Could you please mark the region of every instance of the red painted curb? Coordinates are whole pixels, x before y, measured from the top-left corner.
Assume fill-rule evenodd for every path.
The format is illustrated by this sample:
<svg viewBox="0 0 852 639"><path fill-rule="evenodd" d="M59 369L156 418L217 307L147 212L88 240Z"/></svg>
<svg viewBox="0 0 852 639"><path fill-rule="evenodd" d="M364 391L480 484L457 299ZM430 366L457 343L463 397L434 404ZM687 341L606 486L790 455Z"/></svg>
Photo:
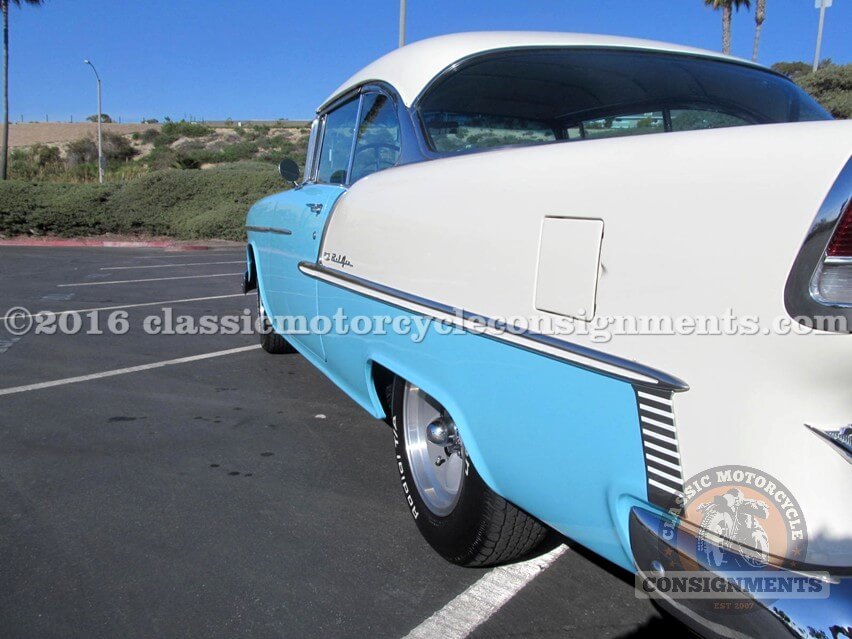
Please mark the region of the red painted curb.
<svg viewBox="0 0 852 639"><path fill-rule="evenodd" d="M13 238L8 239L0 239L0 246L25 246L48 247L99 247L122 248L168 248L176 250L207 250L211 247L204 245L187 245L169 241L125 241L86 239L65 239Z"/></svg>

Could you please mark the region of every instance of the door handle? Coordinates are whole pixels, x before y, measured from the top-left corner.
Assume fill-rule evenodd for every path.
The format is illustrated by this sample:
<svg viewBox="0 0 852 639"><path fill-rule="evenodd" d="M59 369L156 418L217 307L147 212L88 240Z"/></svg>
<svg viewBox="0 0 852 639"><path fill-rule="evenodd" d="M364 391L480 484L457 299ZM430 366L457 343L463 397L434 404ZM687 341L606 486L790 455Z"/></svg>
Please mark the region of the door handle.
<svg viewBox="0 0 852 639"><path fill-rule="evenodd" d="M316 214L318 214L322 211L323 207L323 203L308 203L307 205L311 211L312 212Z"/></svg>

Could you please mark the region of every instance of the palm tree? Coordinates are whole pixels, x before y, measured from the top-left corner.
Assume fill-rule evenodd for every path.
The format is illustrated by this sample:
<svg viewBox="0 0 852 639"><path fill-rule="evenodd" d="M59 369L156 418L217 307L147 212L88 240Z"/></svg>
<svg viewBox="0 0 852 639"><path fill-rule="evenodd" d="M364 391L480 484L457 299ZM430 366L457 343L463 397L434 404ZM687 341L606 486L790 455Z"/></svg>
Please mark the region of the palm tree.
<svg viewBox="0 0 852 639"><path fill-rule="evenodd" d="M3 28L3 107L2 140L0 140L0 180L7 180L8 148L9 108L8 85L8 69L9 21L8 23L10 3L20 7L22 2L32 5L41 5L44 0L0 0L0 10L2 10Z"/></svg>
<svg viewBox="0 0 852 639"><path fill-rule="evenodd" d="M731 30L732 16L734 9L739 10L741 6L745 6L748 10L750 7L750 0L704 0L705 5L712 7L715 10L722 9L723 35L723 54L730 54L731 46Z"/></svg>
<svg viewBox="0 0 852 639"><path fill-rule="evenodd" d="M766 12L766 0L757 0L755 18L755 33L753 53L753 61L757 62L762 27L765 20Z"/></svg>

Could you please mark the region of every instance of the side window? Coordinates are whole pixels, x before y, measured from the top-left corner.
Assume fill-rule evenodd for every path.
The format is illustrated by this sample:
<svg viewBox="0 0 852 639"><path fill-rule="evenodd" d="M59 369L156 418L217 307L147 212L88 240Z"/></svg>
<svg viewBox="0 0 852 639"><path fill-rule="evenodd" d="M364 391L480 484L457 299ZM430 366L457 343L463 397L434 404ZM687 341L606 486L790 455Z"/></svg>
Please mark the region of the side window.
<svg viewBox="0 0 852 639"><path fill-rule="evenodd" d="M741 126L750 124L750 122L744 118L717 111L696 109L673 109L670 111L672 131L683 131Z"/></svg>
<svg viewBox="0 0 852 639"><path fill-rule="evenodd" d="M362 107L350 182L350 184L370 174L396 165L400 154L400 127L393 101L384 94L370 93L363 96Z"/></svg>
<svg viewBox="0 0 852 639"><path fill-rule="evenodd" d="M661 111L642 113L628 114L582 121L582 138L591 139L640 135L650 133L656 133L664 131L664 117Z"/></svg>
<svg viewBox="0 0 852 639"><path fill-rule="evenodd" d="M358 112L359 99L355 98L330 113L326 117L322 144L318 160L317 181L334 184L345 184L347 180L347 172Z"/></svg>

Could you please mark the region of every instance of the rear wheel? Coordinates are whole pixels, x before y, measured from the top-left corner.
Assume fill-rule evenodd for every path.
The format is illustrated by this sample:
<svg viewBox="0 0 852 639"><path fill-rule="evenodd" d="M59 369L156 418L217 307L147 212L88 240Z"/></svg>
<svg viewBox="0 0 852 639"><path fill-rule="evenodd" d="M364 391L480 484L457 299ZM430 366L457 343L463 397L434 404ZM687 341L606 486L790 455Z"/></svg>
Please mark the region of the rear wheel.
<svg viewBox="0 0 852 639"><path fill-rule="evenodd" d="M418 387L397 377L389 389L392 421L398 466L404 493L411 513L420 531L431 546L448 561L464 566L485 566L513 561L531 552L544 538L546 530L542 524L495 493L487 486L471 463L451 417L442 406Z"/></svg>
<svg viewBox="0 0 852 639"><path fill-rule="evenodd" d="M297 352L295 348L282 336L274 330L262 304L259 290L258 288L257 301L259 323L260 343L264 351L271 354L288 354Z"/></svg>

